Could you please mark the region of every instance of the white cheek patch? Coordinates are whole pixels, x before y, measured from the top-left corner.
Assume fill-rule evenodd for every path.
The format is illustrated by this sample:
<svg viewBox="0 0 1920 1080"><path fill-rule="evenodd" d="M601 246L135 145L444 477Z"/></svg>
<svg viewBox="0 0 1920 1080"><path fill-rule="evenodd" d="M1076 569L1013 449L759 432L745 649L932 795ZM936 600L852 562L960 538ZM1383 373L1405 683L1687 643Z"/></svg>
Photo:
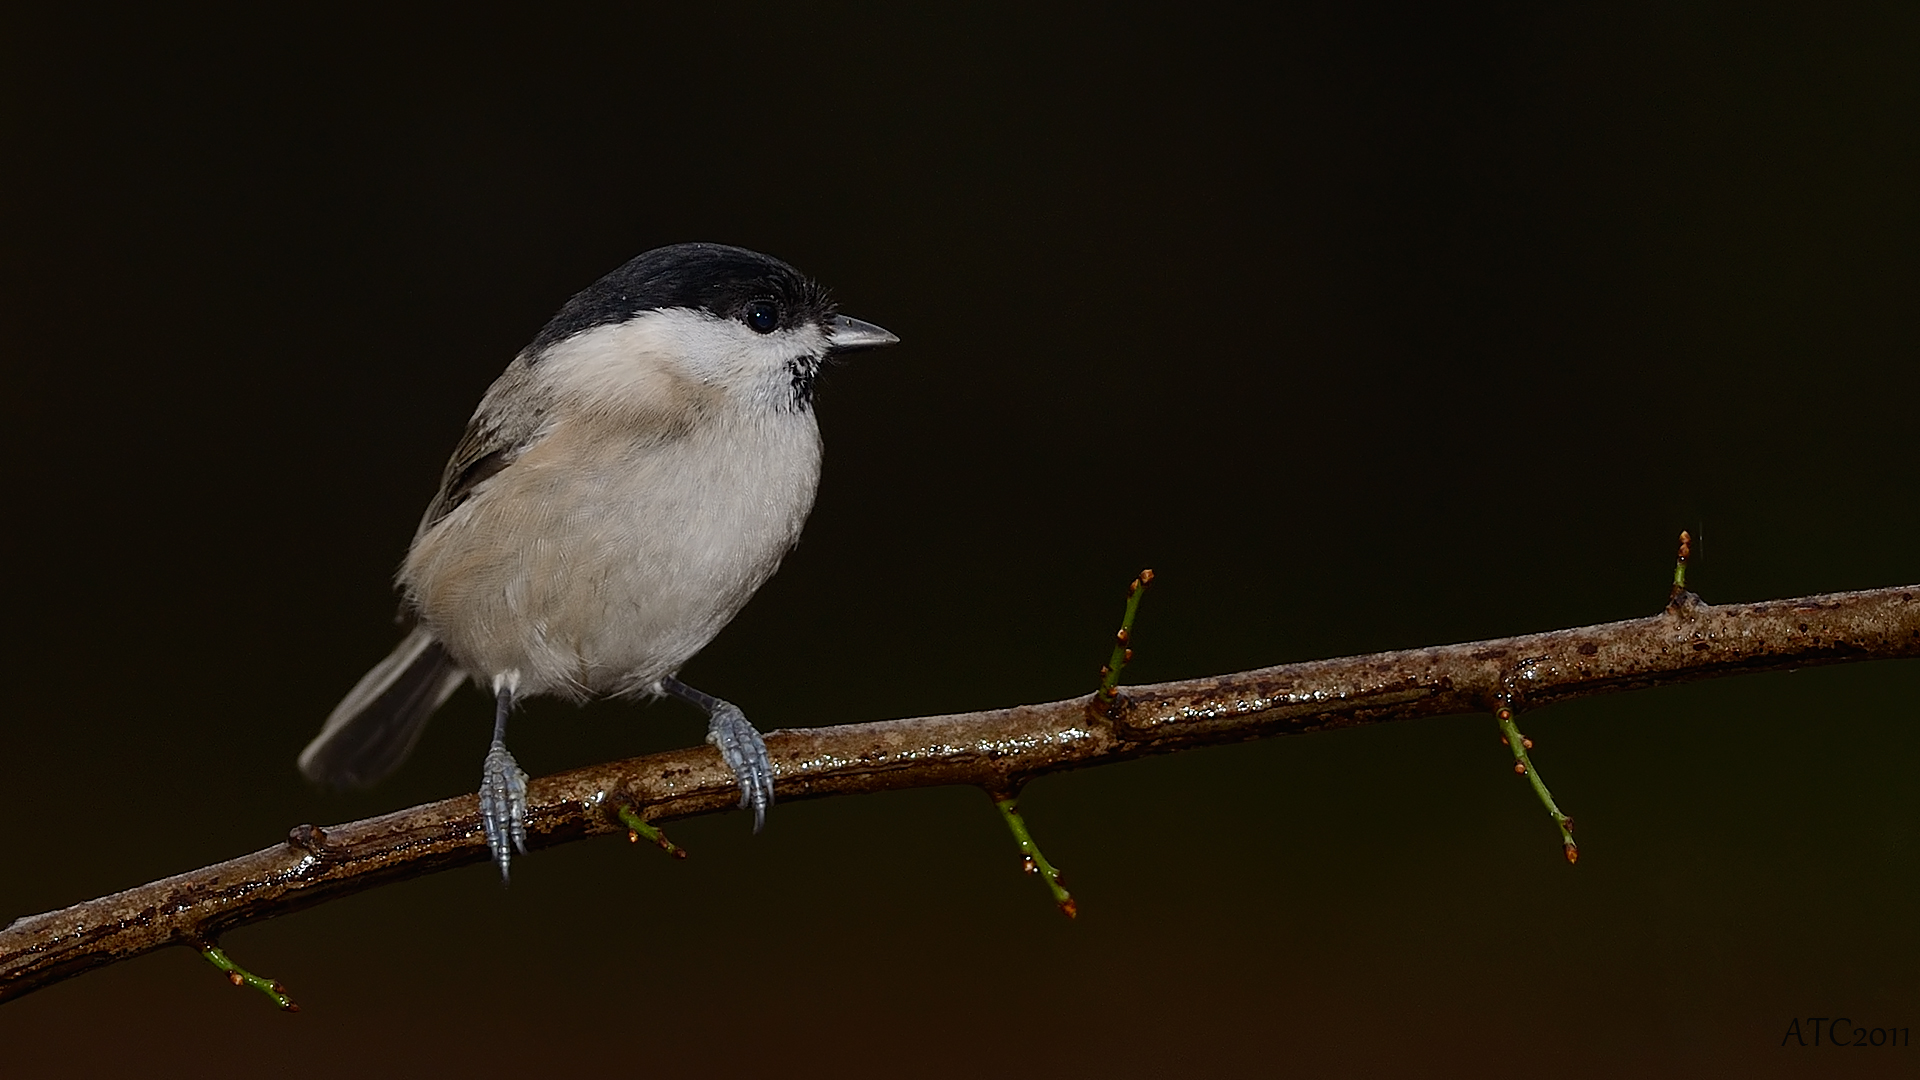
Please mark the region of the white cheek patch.
<svg viewBox="0 0 1920 1080"><path fill-rule="evenodd" d="M828 349L827 336L814 324L761 335L738 321L690 309L674 308L646 312L624 322L592 328L550 347L535 363L535 376L563 395L597 403L656 408L684 392L677 385L687 382L774 404L791 400L792 364L815 366Z"/></svg>

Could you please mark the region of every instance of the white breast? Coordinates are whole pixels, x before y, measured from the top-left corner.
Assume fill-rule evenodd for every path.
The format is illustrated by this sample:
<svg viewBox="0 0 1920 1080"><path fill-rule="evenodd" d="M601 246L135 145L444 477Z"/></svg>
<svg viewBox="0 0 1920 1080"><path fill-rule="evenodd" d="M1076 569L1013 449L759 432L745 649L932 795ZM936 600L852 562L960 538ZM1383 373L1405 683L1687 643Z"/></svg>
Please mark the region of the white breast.
<svg viewBox="0 0 1920 1080"><path fill-rule="evenodd" d="M638 694L679 668L720 631L773 572L799 535L817 489L822 446L811 411L768 408L749 396L691 382L677 387L673 413L626 408L602 391L588 407L558 407L546 433L512 464L417 539L400 576L411 603L461 666L484 682L516 671L521 695L549 693L577 699L596 694ZM666 401L653 387L643 402Z"/></svg>

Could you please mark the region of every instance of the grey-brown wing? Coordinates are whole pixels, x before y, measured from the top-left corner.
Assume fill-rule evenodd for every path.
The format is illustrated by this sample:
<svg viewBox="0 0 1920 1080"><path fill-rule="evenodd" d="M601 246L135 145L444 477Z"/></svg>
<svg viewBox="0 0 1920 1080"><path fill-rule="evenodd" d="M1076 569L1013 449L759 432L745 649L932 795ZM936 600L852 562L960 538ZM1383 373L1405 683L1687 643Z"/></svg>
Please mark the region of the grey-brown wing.
<svg viewBox="0 0 1920 1080"><path fill-rule="evenodd" d="M445 467L440 488L426 510L417 529L416 536L424 532L455 509L487 481L508 467L540 436L546 413L545 402L534 386L525 357L517 358L487 391Z"/></svg>

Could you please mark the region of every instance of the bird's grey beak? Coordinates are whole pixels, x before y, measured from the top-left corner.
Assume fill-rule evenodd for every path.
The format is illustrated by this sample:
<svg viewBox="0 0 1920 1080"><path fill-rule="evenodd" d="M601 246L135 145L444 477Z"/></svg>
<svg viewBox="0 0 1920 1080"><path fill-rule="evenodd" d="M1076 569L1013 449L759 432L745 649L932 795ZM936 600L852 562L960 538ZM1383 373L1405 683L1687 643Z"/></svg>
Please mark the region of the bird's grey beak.
<svg viewBox="0 0 1920 1080"><path fill-rule="evenodd" d="M828 337L830 347L834 352L883 346L898 343L900 339L892 333L878 326L842 315L835 315L831 321Z"/></svg>

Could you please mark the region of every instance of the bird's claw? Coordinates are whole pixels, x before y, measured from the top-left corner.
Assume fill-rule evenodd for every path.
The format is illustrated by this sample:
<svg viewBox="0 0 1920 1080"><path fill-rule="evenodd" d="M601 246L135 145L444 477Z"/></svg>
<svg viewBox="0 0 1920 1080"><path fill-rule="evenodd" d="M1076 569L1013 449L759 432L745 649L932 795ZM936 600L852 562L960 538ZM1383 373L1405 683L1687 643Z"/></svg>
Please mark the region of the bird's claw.
<svg viewBox="0 0 1920 1080"><path fill-rule="evenodd" d="M526 855L527 776L501 741L495 740L485 760L479 796L481 820L493 858L501 871L503 882L508 880L511 855L514 850Z"/></svg>
<svg viewBox="0 0 1920 1080"><path fill-rule="evenodd" d="M710 728L707 741L715 746L736 778L741 794L740 808L754 811L754 832L759 832L763 827L767 809L774 800L772 768L764 740L738 707L723 701L710 713Z"/></svg>

